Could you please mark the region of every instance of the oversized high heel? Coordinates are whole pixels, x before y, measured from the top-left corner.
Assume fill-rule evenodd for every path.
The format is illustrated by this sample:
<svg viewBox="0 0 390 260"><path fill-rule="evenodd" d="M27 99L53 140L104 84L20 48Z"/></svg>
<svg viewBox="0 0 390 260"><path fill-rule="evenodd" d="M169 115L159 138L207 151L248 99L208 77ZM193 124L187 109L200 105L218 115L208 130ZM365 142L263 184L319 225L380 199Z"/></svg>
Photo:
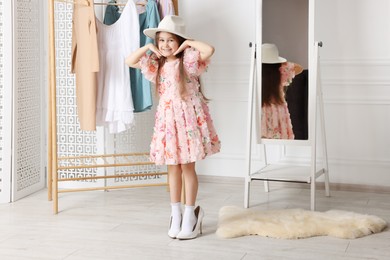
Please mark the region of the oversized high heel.
<svg viewBox="0 0 390 260"><path fill-rule="evenodd" d="M199 206L197 206L194 211L195 216L197 217L197 221L193 228L192 232L183 232L183 230L178 233L180 234L177 234L176 238L182 240L194 239L195 238L200 234L202 234L202 221L204 216L204 212L202 208Z"/></svg>
<svg viewBox="0 0 390 260"><path fill-rule="evenodd" d="M172 228L172 218L173 218L171 215L170 220L169 228L168 232L168 236L173 239L176 239L178 235L181 230L181 221L180 223L180 227L177 229Z"/></svg>

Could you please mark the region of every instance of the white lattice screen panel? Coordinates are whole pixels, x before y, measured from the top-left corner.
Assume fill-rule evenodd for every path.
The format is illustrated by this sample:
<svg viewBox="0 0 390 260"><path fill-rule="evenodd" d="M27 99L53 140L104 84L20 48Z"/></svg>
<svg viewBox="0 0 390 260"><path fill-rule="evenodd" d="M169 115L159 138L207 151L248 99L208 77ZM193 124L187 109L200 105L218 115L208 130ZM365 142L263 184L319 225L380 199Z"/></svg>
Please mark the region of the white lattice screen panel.
<svg viewBox="0 0 390 260"><path fill-rule="evenodd" d="M135 115L135 125L130 129L122 133L114 135L108 133L98 134L99 132L82 131L79 127L77 112L75 90L75 76L70 73L71 65L72 21L73 8L72 4L68 4L56 2L55 7L56 68L57 88L57 126L58 156L74 156L93 155L102 153L109 154L117 153L148 152L154 121L154 111L143 112ZM119 167L113 168L92 168L61 170L59 172L59 178L87 177L125 172L129 173L152 172L161 171L161 167L152 165L146 166ZM161 177L148 176L150 177L142 177L111 179L107 180L107 185L122 184L137 181L137 183L153 183L155 179L161 182ZM60 182L58 187L63 188L102 186L104 180L89 180L81 182Z"/></svg>
<svg viewBox="0 0 390 260"><path fill-rule="evenodd" d="M18 0L14 2L14 36L14 120L13 129L14 143L13 192L14 200L31 193L31 192L44 187L45 180L43 152L45 127L43 126L44 110L42 106L43 102L45 87L43 77L44 76L43 69L43 55L44 51L43 36L42 6L39 0Z"/></svg>
<svg viewBox="0 0 390 260"><path fill-rule="evenodd" d="M3 1L0 1L0 196L2 197L4 196L3 191L4 193L4 182L5 176L3 159L4 157L4 132L3 127L5 123L4 120L4 98L5 100L4 91L5 86L4 83L4 65L3 67L4 61L4 16L3 14L4 10L3 5Z"/></svg>
<svg viewBox="0 0 390 260"><path fill-rule="evenodd" d="M13 76L12 69L12 22L13 17L12 13L11 2L4 0L0 0L0 203L7 203L11 201L11 167L12 149L11 145L12 141L12 81Z"/></svg>

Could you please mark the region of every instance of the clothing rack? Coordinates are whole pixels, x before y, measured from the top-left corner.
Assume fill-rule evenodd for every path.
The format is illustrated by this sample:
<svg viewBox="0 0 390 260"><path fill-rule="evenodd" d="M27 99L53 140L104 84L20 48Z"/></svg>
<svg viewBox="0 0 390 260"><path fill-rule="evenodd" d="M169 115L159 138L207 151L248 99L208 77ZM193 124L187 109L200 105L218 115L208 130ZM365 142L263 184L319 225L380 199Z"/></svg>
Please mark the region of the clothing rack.
<svg viewBox="0 0 390 260"><path fill-rule="evenodd" d="M160 176L165 175L167 176L167 172L126 173L100 176L65 178L59 178L58 171L63 170L89 168L125 167L132 167L142 165L152 165L148 158L148 153L135 153L113 154L94 155L66 157L58 157L57 136L57 115L56 92L56 64L55 35L54 2L60 2L78 4L90 3L86 0L48 0L49 47L48 98L49 98L48 107L48 170L47 174L48 184L48 200L53 202L53 210L54 214L58 214L58 207L59 193L99 190L121 189L137 187L158 186L167 186L167 181L159 183L137 184L114 186L108 186L84 188L60 189L58 187L59 182L72 181L79 181L103 179L130 177ZM174 2L176 13L177 11L177 0Z"/></svg>
<svg viewBox="0 0 390 260"><path fill-rule="evenodd" d="M120 6L124 6L127 4L125 3L109 3L111 2L105 3L95 2L94 5L113 5ZM141 6L146 6L147 2L147 1L143 2L139 2L135 4Z"/></svg>
<svg viewBox="0 0 390 260"><path fill-rule="evenodd" d="M75 4L79 4L87 6L89 6L89 2L86 0L56 0L57 2L70 3ZM123 3L105 3L97 2L93 4L96 5L111 5L124 6L127 4ZM139 5L144 6L148 3L144 2L141 2L143 3L136 3L136 5Z"/></svg>
<svg viewBox="0 0 390 260"><path fill-rule="evenodd" d="M86 0L54 0L58 2L77 4L81 4L84 5L89 6L89 2ZM104 3L96 2L98 3L94 3L94 5L109 5L124 6L127 4L123 3ZM178 0L172 0L176 14L178 14ZM147 4L147 0L145 0L145 2L136 3L136 5L144 6Z"/></svg>

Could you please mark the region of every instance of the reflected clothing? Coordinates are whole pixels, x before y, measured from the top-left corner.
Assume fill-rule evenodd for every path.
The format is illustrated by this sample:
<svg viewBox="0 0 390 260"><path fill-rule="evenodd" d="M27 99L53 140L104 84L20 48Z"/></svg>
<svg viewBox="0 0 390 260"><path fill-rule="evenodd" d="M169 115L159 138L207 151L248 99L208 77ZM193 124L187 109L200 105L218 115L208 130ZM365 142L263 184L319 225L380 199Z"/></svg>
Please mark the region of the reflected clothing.
<svg viewBox="0 0 390 260"><path fill-rule="evenodd" d="M131 81L130 85L131 89L134 108L134 112L141 112L145 111L150 110L153 104L152 94L151 87L151 83L144 77L139 69L129 68ZM139 26L140 47L141 47L149 43L153 43L153 39L147 37L143 34L143 30L149 28L157 28L160 21L156 0L149 0L146 6L146 11L140 14L139 15ZM105 13L104 21L107 21L107 23L112 23L116 21L120 15L119 8L114 10L114 12L110 11Z"/></svg>
<svg viewBox="0 0 390 260"><path fill-rule="evenodd" d="M283 102L283 104L277 104L263 105L261 111L261 134L262 138L271 139L294 139L294 134L287 102ZM293 79L295 76L295 63L285 62L287 63L283 63L279 69L281 78L279 87L280 91L284 93L284 90L291 84Z"/></svg>
<svg viewBox="0 0 390 260"><path fill-rule="evenodd" d="M299 140L308 140L308 78L309 77L307 68L300 73L300 74L296 76L291 84L288 88L286 94L286 100L287 102L294 133L294 139Z"/></svg>

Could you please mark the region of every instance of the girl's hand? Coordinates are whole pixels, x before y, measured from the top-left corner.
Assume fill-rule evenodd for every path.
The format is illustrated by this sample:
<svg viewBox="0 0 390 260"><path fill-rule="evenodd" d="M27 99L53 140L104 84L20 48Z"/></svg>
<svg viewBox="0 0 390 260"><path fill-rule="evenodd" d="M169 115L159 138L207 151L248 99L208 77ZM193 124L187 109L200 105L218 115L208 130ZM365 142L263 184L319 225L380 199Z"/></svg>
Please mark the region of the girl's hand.
<svg viewBox="0 0 390 260"><path fill-rule="evenodd" d="M183 51L187 48L190 47L195 49L199 51L200 53L200 58L203 62L204 61L208 59L213 55L214 51L214 47L206 43L200 41L194 40L185 40L181 45L176 51L174 54L175 55Z"/></svg>
<svg viewBox="0 0 390 260"><path fill-rule="evenodd" d="M186 48L190 47L189 40L185 40L179 47L175 52L173 55L175 55L175 56L186 49Z"/></svg>
<svg viewBox="0 0 390 260"><path fill-rule="evenodd" d="M149 45L149 50L153 52L158 58L161 58L162 55L158 49L156 45L152 44Z"/></svg>
<svg viewBox="0 0 390 260"><path fill-rule="evenodd" d="M150 43L148 44L143 46L132 53L126 58L125 62L129 67L134 68L141 68L139 62L143 55L149 50L152 51L159 59L162 55L154 44Z"/></svg>

